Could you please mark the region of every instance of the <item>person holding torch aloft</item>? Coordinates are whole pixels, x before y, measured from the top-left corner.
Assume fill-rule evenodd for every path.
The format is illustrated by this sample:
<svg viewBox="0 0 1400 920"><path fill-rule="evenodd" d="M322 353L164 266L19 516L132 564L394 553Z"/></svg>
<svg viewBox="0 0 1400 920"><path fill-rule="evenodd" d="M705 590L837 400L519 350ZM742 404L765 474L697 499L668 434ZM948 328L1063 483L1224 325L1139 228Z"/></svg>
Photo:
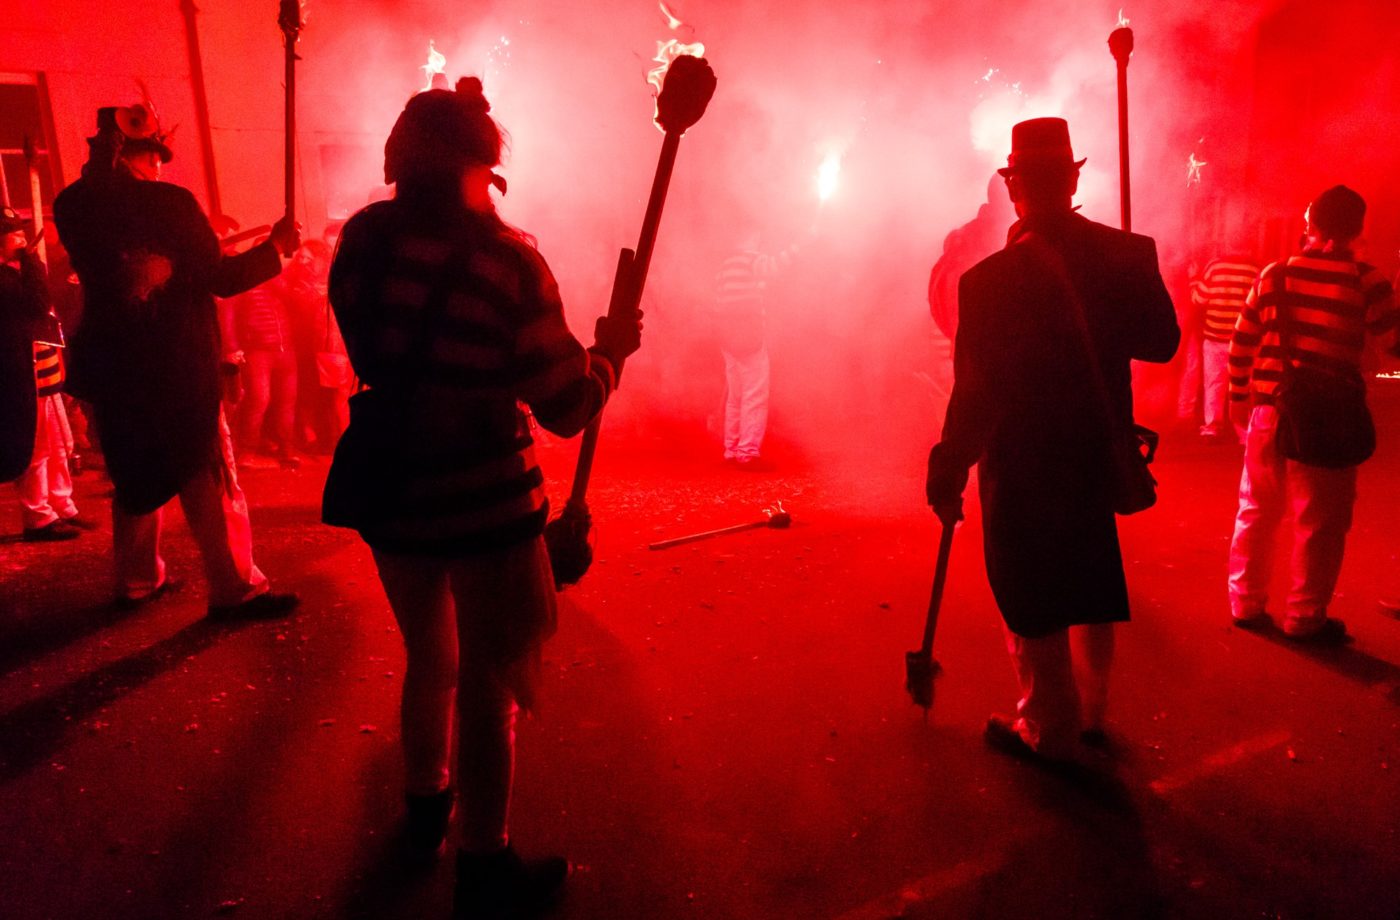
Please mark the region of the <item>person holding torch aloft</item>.
<svg viewBox="0 0 1400 920"><path fill-rule="evenodd" d="M400 114L385 147L385 183L397 185L394 199L370 205L347 221L330 272L329 297L356 375L367 387L351 398L351 421L335 452L323 500L326 523L355 528L369 546L408 653L402 703L408 843L432 853L447 835L455 801L449 755L456 732L458 809L457 910L460 916L498 917L545 902L561 887L569 867L561 857L526 862L516 855L507 832L517 711L531 706L542 643L556 628L555 587L543 535L548 509L525 406L545 429L567 438L582 431L614 391L622 361L640 347L640 313L598 319L593 347L581 345L566 326L557 284L531 239L500 220L490 193L506 184L493 170L501 158L502 138L478 79L465 77L454 90L432 89L415 95Z"/></svg>

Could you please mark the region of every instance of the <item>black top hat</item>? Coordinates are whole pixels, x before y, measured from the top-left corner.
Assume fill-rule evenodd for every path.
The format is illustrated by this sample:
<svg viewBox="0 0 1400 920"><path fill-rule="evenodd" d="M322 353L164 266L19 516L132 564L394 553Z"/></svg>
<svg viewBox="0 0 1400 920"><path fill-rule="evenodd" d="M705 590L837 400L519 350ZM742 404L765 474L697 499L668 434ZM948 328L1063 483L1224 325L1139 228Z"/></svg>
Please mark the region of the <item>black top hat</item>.
<svg viewBox="0 0 1400 920"><path fill-rule="evenodd" d="M1067 123L1063 118L1046 117L1022 121L1012 128L1012 147L1007 166L997 171L1005 177L1022 168L1053 167L1080 169L1087 159L1074 160Z"/></svg>

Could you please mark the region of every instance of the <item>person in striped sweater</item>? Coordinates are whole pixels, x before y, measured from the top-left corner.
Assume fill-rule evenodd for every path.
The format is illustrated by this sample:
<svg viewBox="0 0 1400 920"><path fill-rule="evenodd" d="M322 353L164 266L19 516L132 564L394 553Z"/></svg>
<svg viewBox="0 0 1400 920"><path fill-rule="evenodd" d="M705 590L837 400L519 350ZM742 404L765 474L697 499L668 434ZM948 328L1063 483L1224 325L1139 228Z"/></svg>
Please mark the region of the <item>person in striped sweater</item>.
<svg viewBox="0 0 1400 920"><path fill-rule="evenodd" d="M530 707L542 644L556 626L555 589L543 537L548 508L525 405L545 429L566 437L582 431L614 390L622 361L640 346L640 317L598 319L593 347L584 349L566 325L556 281L530 239L501 222L490 196L503 143L478 80L469 78L448 89L423 91L408 101L385 146L385 182L396 185L395 198L366 207L346 222L332 266L328 294L355 373L366 388L351 398L351 421L334 454L322 511L327 523L355 528L369 546L408 653L401 708L407 803L406 839L420 850L435 853L449 830L454 802L449 756L455 727L459 789L456 909L459 916L509 916L550 901L567 877L568 865L561 857L524 862L510 845L507 822L514 764L514 725L519 706Z"/></svg>
<svg viewBox="0 0 1400 920"><path fill-rule="evenodd" d="M1199 434L1204 438L1236 442L1243 439L1243 431L1233 429L1228 416L1229 362L1230 341L1239 315L1258 278L1259 268L1252 257L1234 254L1214 259L1207 264L1200 278L1192 284L1192 303L1202 312L1204 319L1201 344L1204 400L1203 411L1204 421Z"/></svg>
<svg viewBox="0 0 1400 920"><path fill-rule="evenodd" d="M92 525L80 517L72 498L72 481L68 462L70 438L62 398L63 367L59 346L39 339L62 339L48 305L44 266L35 252L38 242L27 243L23 222L11 208L0 209L0 336L4 348L3 397L4 447L0 481L15 479L21 505L24 541L45 542L74 539Z"/></svg>
<svg viewBox="0 0 1400 920"><path fill-rule="evenodd" d="M29 467L16 482L23 509L24 541L68 540L79 536L82 531L96 529L96 524L81 516L73 497L73 485L70 461L72 454L72 435L62 394L65 375L61 346L51 341L34 341L33 347L37 418L33 455ZM52 325L58 321L51 315L47 318Z"/></svg>
<svg viewBox="0 0 1400 920"><path fill-rule="evenodd" d="M1336 644L1346 640L1345 624L1327 614L1340 571L1356 493L1356 468L1328 469L1284 459L1275 446L1278 423L1276 396L1286 360L1346 374L1359 374L1367 339L1379 337L1381 346L1393 346L1400 321L1390 282L1373 267L1357 259L1352 249L1364 226L1365 201L1346 186L1335 186L1320 194L1308 209L1305 251L1267 267L1238 317L1230 349L1231 418L1247 430L1240 498L1229 562L1229 601L1234 624L1255 629L1271 621L1266 606L1276 531L1287 515L1292 528L1292 583L1284 606L1282 628L1287 637L1302 641Z"/></svg>
<svg viewBox="0 0 1400 920"><path fill-rule="evenodd" d="M749 473L771 471L772 464L760 454L768 423L770 388L770 361L765 339L767 285L791 265L800 247L796 242L775 255L760 251L760 230L751 226L741 232L738 246L726 256L717 272L713 318L725 368L725 400L723 422L724 462Z"/></svg>

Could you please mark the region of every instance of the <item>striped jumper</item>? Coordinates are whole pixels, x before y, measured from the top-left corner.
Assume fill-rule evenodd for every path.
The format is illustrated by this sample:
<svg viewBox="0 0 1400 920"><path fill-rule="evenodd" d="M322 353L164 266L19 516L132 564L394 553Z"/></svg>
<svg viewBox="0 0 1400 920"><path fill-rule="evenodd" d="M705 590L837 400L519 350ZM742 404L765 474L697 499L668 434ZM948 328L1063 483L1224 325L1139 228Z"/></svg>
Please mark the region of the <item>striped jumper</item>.
<svg viewBox="0 0 1400 920"><path fill-rule="evenodd" d="M390 552L446 556L490 552L541 535L548 511L541 470L536 462L526 405L545 429L567 437L584 429L615 387L617 373L604 356L585 349L567 328L556 282L545 262L529 242L494 218L473 217L459 211L423 214L396 200L369 205L346 224L331 272L329 296L355 372L367 390L353 397L349 437L370 439L384 466L375 513L357 529L373 548Z"/></svg>
<svg viewBox="0 0 1400 920"><path fill-rule="evenodd" d="M1219 342L1229 342L1239 315L1259 276L1259 267L1250 260L1243 258L1216 258L1207 265L1200 279L1192 285L1192 302L1204 309L1204 338Z"/></svg>
<svg viewBox="0 0 1400 920"><path fill-rule="evenodd" d="M1367 336L1378 337L1385 344L1393 343L1399 319L1390 282L1374 267L1354 260L1349 254L1311 250L1267 266L1238 319L1230 347L1230 400L1243 401L1252 397L1255 405L1272 405L1281 378L1284 358L1283 339L1288 341L1291 360L1344 374L1359 372Z"/></svg>

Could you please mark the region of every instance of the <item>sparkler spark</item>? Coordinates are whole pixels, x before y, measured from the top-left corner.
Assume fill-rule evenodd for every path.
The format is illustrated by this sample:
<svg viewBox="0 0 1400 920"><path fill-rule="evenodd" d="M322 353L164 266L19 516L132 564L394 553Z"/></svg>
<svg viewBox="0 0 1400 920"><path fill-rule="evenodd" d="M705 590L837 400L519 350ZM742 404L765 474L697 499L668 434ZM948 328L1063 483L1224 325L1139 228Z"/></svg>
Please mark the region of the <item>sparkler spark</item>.
<svg viewBox="0 0 1400 920"><path fill-rule="evenodd" d="M426 91L437 88L447 89L445 70L447 61L444 55L437 51L432 40L430 40L427 61L421 68L425 73L425 84L422 91Z"/></svg>
<svg viewBox="0 0 1400 920"><path fill-rule="evenodd" d="M1202 167L1208 163L1197 158L1195 152L1191 152L1188 157L1187 179L1186 183L1188 188L1193 185L1200 185L1202 181Z"/></svg>
<svg viewBox="0 0 1400 920"><path fill-rule="evenodd" d="M824 202L830 199L836 191L841 168L841 157L837 154L833 153L827 155L820 165L818 170L816 182L819 201Z"/></svg>

